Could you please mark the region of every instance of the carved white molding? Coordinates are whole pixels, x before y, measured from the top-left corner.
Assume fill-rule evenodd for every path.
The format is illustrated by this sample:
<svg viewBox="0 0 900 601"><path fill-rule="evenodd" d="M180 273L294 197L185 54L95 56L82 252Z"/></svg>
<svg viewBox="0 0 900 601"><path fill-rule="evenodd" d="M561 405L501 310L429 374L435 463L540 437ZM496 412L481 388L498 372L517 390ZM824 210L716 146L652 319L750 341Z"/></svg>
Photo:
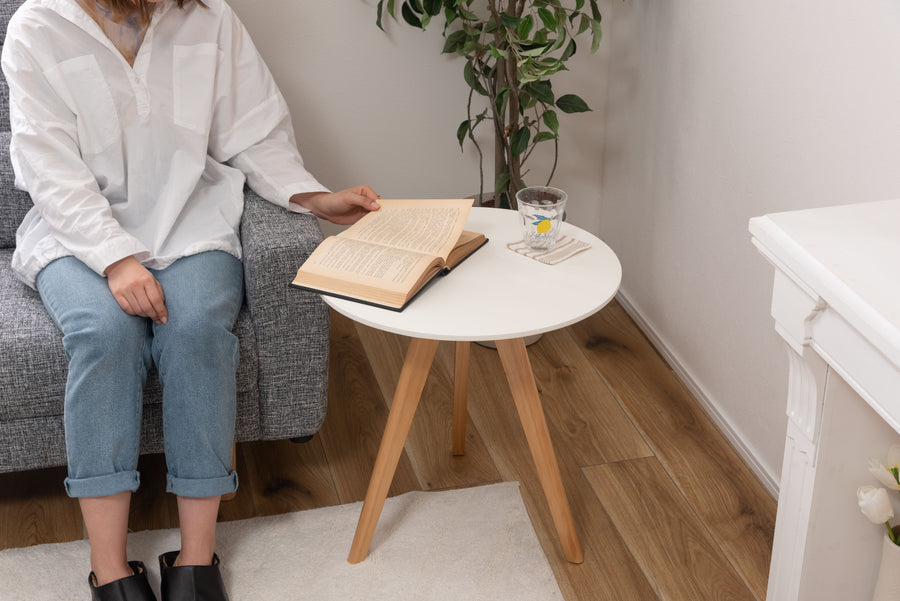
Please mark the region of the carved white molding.
<svg viewBox="0 0 900 601"><path fill-rule="evenodd" d="M826 363L809 349L817 319L827 308L826 302L780 270L775 272L773 288L772 314L776 323L776 330L788 345L789 376L787 405L786 411L791 423L811 445L817 444L824 397L824 383Z"/></svg>
<svg viewBox="0 0 900 601"><path fill-rule="evenodd" d="M771 313L776 323L776 330L783 339L799 354L804 354L804 347L808 345L812 338L814 325L817 317L824 311L827 306L823 299L798 283L783 271L776 271L773 284L773 296Z"/></svg>
<svg viewBox="0 0 900 601"><path fill-rule="evenodd" d="M791 341L787 341L789 364L788 412L789 420L786 437L772 557L767 590L767 601L797 601L799 595L810 523L810 512L815 484L818 448L828 373L828 366L820 356L806 347L801 347L802 354L795 349Z"/></svg>
<svg viewBox="0 0 900 601"><path fill-rule="evenodd" d="M813 447L818 443L824 400L824 387L827 368L823 360L815 353L808 350L808 346L804 345L805 352L801 355L790 344L787 351L789 367L787 414L793 425ZM812 456L812 465L816 459Z"/></svg>
<svg viewBox="0 0 900 601"><path fill-rule="evenodd" d="M773 288L772 314L776 323L776 330L786 343L789 369L788 394L786 412L789 419L786 436L772 559L770 566L767 601L795 601L799 598L810 523L810 511L815 484L818 448L825 398L828 364L815 352L810 349L817 319L827 308L826 303L809 289L799 284L782 270L776 270Z"/></svg>

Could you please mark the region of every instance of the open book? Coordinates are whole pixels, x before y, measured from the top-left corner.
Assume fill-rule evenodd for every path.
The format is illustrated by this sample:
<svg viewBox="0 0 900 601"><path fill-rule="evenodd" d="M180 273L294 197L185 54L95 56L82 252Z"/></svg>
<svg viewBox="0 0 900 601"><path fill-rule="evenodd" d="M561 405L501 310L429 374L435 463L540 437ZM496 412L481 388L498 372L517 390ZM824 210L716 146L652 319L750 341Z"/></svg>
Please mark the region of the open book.
<svg viewBox="0 0 900 601"><path fill-rule="evenodd" d="M339 235L326 238L299 269L292 285L320 293L358 301L395 310L402 310L419 291L437 275L446 273L488 241L484 235L463 230L473 199L443 200L393 200L379 199L380 209L368 214Z"/></svg>

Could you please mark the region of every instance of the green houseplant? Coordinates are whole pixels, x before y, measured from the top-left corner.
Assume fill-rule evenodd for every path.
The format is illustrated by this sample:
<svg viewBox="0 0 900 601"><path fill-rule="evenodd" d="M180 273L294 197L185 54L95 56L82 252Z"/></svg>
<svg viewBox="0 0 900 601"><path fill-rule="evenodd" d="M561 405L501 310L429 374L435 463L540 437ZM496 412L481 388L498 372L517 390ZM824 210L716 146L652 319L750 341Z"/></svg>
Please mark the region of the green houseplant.
<svg viewBox="0 0 900 601"><path fill-rule="evenodd" d="M539 143L554 142L554 158L547 185L555 174L559 153L559 120L557 110L567 114L591 111L585 100L574 94L557 95L552 87L551 76L566 69L566 63L577 51L576 39L582 37L591 39L590 54L596 53L601 38L600 15L596 0L405 0L399 3L394 0L379 0L377 7L377 26L382 29L385 12L396 20L396 5L400 4L400 15L407 24L424 30L437 18L443 17L444 53L455 53L465 59L464 78L469 87L466 118L458 127L457 136L461 149L467 139L476 147L480 158L480 198L484 198L484 155L475 135L476 129L485 122L492 124L494 136L494 197L500 207L516 208L516 191L525 187L526 162ZM483 98L482 108L472 102L479 97Z"/></svg>

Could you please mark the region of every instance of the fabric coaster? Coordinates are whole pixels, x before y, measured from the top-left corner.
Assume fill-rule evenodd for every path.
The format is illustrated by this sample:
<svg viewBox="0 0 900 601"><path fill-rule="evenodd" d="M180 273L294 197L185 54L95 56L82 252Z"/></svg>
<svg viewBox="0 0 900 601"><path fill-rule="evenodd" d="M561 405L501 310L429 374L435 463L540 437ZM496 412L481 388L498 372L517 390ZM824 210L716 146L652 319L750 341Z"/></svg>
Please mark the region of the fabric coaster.
<svg viewBox="0 0 900 601"><path fill-rule="evenodd" d="M553 265L561 262L580 252L590 248L590 244L573 238L568 236L560 236L555 247L549 250L534 250L527 247L523 241L514 242L507 245L513 251L538 261L549 265Z"/></svg>

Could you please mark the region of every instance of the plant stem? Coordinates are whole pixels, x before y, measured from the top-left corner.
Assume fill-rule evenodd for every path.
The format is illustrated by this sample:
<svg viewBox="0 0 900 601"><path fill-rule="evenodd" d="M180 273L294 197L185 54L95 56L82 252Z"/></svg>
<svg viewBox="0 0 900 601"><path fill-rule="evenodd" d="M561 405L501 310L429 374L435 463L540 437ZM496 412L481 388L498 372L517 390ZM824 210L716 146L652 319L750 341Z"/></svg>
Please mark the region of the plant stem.
<svg viewBox="0 0 900 601"><path fill-rule="evenodd" d="M896 535L895 534L891 526L889 521L884 523L888 531L890 539L895 545L898 544Z"/></svg>
<svg viewBox="0 0 900 601"><path fill-rule="evenodd" d="M525 8L526 0L520 0L517 2L514 0L513 5L514 16L519 17L523 14L524 8Z"/></svg>
<svg viewBox="0 0 900 601"><path fill-rule="evenodd" d="M557 168L559 155L559 141L558 136L554 139L554 160L552 168L549 176L547 182L546 186L550 186L550 184L555 174Z"/></svg>
<svg viewBox="0 0 900 601"><path fill-rule="evenodd" d="M516 194L521 187L521 157L513 155L511 147L511 139L517 132L519 128L519 116L520 110L519 93L519 87L516 61L509 59L505 60L507 84L509 88L508 113L508 126L506 147L508 152L508 165L510 176L508 191L508 201L511 209L516 209Z"/></svg>
<svg viewBox="0 0 900 601"><path fill-rule="evenodd" d="M472 118L471 108L474 89L470 88L467 105L467 116L469 124L468 136L475 146L479 155L479 192L478 201L483 207L484 195L484 178L483 155L481 148L474 136L473 128L471 124Z"/></svg>

